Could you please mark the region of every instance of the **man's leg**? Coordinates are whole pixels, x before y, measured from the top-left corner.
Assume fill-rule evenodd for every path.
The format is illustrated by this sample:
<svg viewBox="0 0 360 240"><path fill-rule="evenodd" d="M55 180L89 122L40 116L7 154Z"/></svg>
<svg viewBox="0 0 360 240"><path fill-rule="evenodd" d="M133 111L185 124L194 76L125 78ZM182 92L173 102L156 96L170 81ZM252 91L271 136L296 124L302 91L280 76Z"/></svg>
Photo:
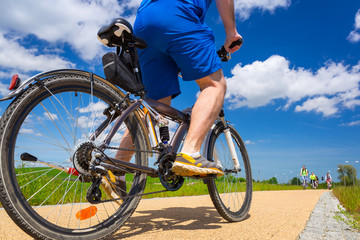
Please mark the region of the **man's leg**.
<svg viewBox="0 0 360 240"><path fill-rule="evenodd" d="M206 135L211 127L218 116L223 104L226 91L226 82L222 71L221 69L216 72L204 78L200 79L196 81L201 89L201 92L192 110L191 121L189 130L183 147L181 152L190 153L195 153L200 151L203 142Z"/></svg>
<svg viewBox="0 0 360 240"><path fill-rule="evenodd" d="M201 146L207 133L217 117L223 105L225 93L226 93L226 82L222 70L218 70L218 71L206 77L196 81L200 87L201 92L192 110L191 121L187 137L186 137L182 151L178 154L173 165L172 171L177 174L183 176L202 175L215 174L222 177L223 173L221 167L216 163L209 161L200 155Z"/></svg>

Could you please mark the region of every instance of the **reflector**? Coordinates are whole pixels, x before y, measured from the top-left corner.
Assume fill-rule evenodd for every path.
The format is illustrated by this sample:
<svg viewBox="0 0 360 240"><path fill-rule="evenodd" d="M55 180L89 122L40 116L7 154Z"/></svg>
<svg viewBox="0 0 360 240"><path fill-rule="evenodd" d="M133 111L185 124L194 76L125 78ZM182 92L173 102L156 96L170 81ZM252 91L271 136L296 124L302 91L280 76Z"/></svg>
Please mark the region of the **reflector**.
<svg viewBox="0 0 360 240"><path fill-rule="evenodd" d="M91 206L87 208L81 210L76 213L76 218L80 220L84 220L88 219L92 217L97 213L97 209L96 206Z"/></svg>
<svg viewBox="0 0 360 240"><path fill-rule="evenodd" d="M74 168L71 167L66 169L66 173L76 176L79 176L79 172Z"/></svg>
<svg viewBox="0 0 360 240"><path fill-rule="evenodd" d="M9 90L13 90L13 89L15 90L19 86L21 81L18 75L13 75L12 79L10 83Z"/></svg>

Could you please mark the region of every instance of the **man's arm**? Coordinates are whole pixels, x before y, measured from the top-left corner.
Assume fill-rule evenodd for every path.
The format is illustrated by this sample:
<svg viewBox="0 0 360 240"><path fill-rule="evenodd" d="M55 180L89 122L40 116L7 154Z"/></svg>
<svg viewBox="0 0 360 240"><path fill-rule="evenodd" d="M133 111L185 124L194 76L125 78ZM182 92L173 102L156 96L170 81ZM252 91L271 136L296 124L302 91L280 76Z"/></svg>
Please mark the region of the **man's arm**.
<svg viewBox="0 0 360 240"><path fill-rule="evenodd" d="M231 53L235 52L235 51L239 50L240 46L236 46L231 49L228 47L232 44L231 43L241 38L241 35L239 35L236 29L235 15L234 8L234 1L232 0L216 0L216 5L221 18L223 23L226 35L224 46L226 50L227 51Z"/></svg>

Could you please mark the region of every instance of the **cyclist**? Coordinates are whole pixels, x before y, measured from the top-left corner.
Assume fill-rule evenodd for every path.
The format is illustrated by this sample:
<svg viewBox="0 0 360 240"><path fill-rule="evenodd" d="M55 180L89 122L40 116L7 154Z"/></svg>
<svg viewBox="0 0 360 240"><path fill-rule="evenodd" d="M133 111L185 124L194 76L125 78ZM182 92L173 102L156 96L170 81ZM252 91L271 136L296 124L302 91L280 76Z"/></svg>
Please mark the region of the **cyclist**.
<svg viewBox="0 0 360 240"><path fill-rule="evenodd" d="M316 189L316 175L312 172L310 176L310 182L313 189Z"/></svg>
<svg viewBox="0 0 360 240"><path fill-rule="evenodd" d="M316 174L316 179L315 183L316 189L319 185L319 179L317 175Z"/></svg>
<svg viewBox="0 0 360 240"><path fill-rule="evenodd" d="M144 39L148 44L147 48L138 51L144 84L147 90L147 96L166 104L170 105L172 99L181 93L178 78L178 70L180 69L183 80L196 82L200 88L201 92L192 110L190 127L181 152L177 155L173 167L173 172L182 176L214 174L223 176L222 167L213 162L209 161L200 155L200 149L205 136L216 119L223 105L226 88L226 83L216 51L213 31L204 22L206 13L212 0L188 0L184 1L174 0L143 0L139 8L134 25L134 31L135 35ZM238 50L241 46L236 46L230 49L231 43L241 38L236 29L234 7L234 0L215 0L217 8L224 25L226 36L224 46L227 51L232 53Z"/></svg>
<svg viewBox="0 0 360 240"><path fill-rule="evenodd" d="M308 176L308 171L305 167L305 165L303 165L300 171L300 176L302 180L303 184L304 187L306 185L306 181Z"/></svg>
<svg viewBox="0 0 360 240"><path fill-rule="evenodd" d="M327 184L328 189L330 189L332 185L332 178L329 172L328 171L325 177L325 182L326 180Z"/></svg>

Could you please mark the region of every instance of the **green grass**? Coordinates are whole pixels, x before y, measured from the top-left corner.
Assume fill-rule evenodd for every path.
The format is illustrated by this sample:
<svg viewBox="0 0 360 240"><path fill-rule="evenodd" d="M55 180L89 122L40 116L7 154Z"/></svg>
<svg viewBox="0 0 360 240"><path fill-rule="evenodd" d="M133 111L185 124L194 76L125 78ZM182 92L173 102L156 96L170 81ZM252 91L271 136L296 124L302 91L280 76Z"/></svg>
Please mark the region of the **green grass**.
<svg viewBox="0 0 360 240"><path fill-rule="evenodd" d="M78 184L77 177L69 175L65 173L55 169L47 171L51 169L46 167L36 168L21 167L16 169L16 174L22 174L18 177L19 185L22 186L27 185L21 189L26 198L31 198L29 202L32 205L38 205L42 204L47 205L57 204L59 200L64 204L74 202L86 202L86 192L92 183ZM175 197L186 196L204 195L208 194L208 189L206 184L204 184L202 180L196 179L186 178L184 184L179 190L147 195L143 196L143 198ZM302 189L301 186L261 183L253 182L253 191L293 190L298 190ZM148 177L145 190L145 193L160 191L165 189L158 178L154 178ZM241 178L233 178L232 182L239 182L237 191L245 191L245 179ZM130 184L132 180L132 175L126 175L126 181L129 183L127 188L130 188ZM49 182L52 182L33 197L31 196L37 191ZM34 181L34 174L26 174L26 173L37 171L36 176L41 176L40 178ZM219 184L217 188L221 193L223 185ZM69 191L64 198L63 197L63 192ZM220 182L224 179L220 178L215 181ZM106 192L103 192L102 197L106 196ZM63 180L70 178L70 181L65 181ZM25 185L30 182L30 184Z"/></svg>
<svg viewBox="0 0 360 240"><path fill-rule="evenodd" d="M191 196L200 195L204 195L208 194L207 184L206 186L202 180L197 180L189 178L184 182L182 187L177 191L172 192L172 191L162 193L158 194L147 195L142 198L168 197ZM253 191L264 191L287 190L301 190L302 188L301 186L291 185L271 184L267 183L261 183L253 182ZM160 191L164 189L159 180L148 177L145 192L149 192ZM217 180L221 182L221 179Z"/></svg>
<svg viewBox="0 0 360 240"><path fill-rule="evenodd" d="M353 217L354 222L353 227L360 229L360 186L350 186L346 187L342 186L337 186L339 187L333 188L333 192L334 194L339 200L342 206L344 206L347 211L345 214L348 213Z"/></svg>

